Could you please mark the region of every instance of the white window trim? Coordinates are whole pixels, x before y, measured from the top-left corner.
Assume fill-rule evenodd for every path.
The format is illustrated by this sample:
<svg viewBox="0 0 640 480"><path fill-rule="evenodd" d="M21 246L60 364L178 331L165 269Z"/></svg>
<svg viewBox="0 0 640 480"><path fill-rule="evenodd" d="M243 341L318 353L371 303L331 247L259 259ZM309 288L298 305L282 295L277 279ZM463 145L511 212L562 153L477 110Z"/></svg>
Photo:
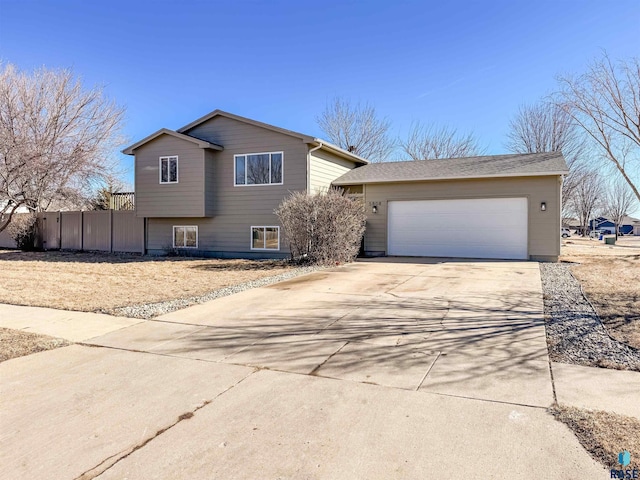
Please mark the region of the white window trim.
<svg viewBox="0 0 640 480"><path fill-rule="evenodd" d="M253 251L270 251L274 252L276 251L280 251L280 226L270 225L263 226L257 225L259 226L250 226L250 249ZM253 228L260 228L264 229L269 228L276 228L278 233L278 245L277 249L267 248L253 248ZM266 236L265 239L266 241Z"/></svg>
<svg viewBox="0 0 640 480"><path fill-rule="evenodd" d="M275 185L284 185L284 151L272 151L270 152L247 153L237 154L234 155L233 164L234 174L233 178L233 182L235 187L255 187ZM245 158L245 183L246 181L246 177L247 167L246 169L247 156L254 155L264 155L267 154L280 154L282 159L282 166L281 183L250 184L236 184L236 158L244 156ZM269 178L271 178L271 158L270 156L269 167Z"/></svg>
<svg viewBox="0 0 640 480"><path fill-rule="evenodd" d="M171 155L169 156L159 156L159 184L170 184L179 183L179 155ZM162 161L166 159L170 162L170 159L174 159L175 157L176 163L176 181L162 181ZM170 163L168 163L168 173L170 177L170 169L169 167Z"/></svg>
<svg viewBox="0 0 640 480"><path fill-rule="evenodd" d="M199 245L199 230L197 225L174 225L172 229L172 242L173 248L192 249L197 249ZM194 247L182 245L183 246L176 246L175 241L175 232L176 228L195 228L196 232L196 244ZM186 229L185 231L185 244L186 242Z"/></svg>

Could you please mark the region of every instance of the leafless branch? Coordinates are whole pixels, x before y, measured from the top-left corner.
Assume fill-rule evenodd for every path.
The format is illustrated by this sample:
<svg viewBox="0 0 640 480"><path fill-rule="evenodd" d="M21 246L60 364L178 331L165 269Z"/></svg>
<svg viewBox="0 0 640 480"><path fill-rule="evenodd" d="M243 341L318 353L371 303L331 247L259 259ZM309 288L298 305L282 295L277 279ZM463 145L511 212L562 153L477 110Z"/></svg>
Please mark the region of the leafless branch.
<svg viewBox="0 0 640 480"><path fill-rule="evenodd" d="M600 173L595 168L591 168L584 171L581 180L576 186L575 192L571 199L571 208L579 220L582 230L582 234L585 235L589 221L593 218L604 203L604 194L603 179Z"/></svg>
<svg viewBox="0 0 640 480"><path fill-rule="evenodd" d="M626 182L622 179L618 178L611 183L606 194L603 212L605 216L609 218L615 225L615 231L617 235L624 218L634 206L636 199L633 193Z"/></svg>
<svg viewBox="0 0 640 480"><path fill-rule="evenodd" d="M59 71L43 68L31 73L18 71L12 64L6 64L0 71L0 209L10 206L14 211L23 205L31 211L43 211L56 202L63 202L83 196L98 182L110 178L115 169L113 153L121 143L120 126L123 115L123 109L104 96L100 88L85 90L79 80L69 71ZM7 221L0 222L0 231L7 227L11 219L9 214Z"/></svg>
<svg viewBox="0 0 640 480"><path fill-rule="evenodd" d="M327 104L324 110L316 119L319 126L331 142L340 147L373 162L381 162L387 160L390 154L395 149L395 143L389 133L391 123L387 119L378 117L374 107L368 104L359 104L354 105L347 100L337 97L331 102Z"/></svg>
<svg viewBox="0 0 640 480"><path fill-rule="evenodd" d="M439 127L432 125L423 125L416 121L411 127L409 134L405 140L400 140L400 144L405 153L413 160L421 160L466 157L481 155L484 149L480 147L478 140L472 133L459 135L456 130L445 126Z"/></svg>
<svg viewBox="0 0 640 480"><path fill-rule="evenodd" d="M558 102L566 107L568 113L594 143L603 157L613 165L623 177L638 200L640 199L640 60L636 58L615 63L605 54L591 64L586 73L578 76L560 76L559 81L562 89L558 94Z"/></svg>
<svg viewBox="0 0 640 480"><path fill-rule="evenodd" d="M583 136L581 131L568 112L566 106L546 101L542 101L536 104L521 106L518 112L510 121L510 130L507 136L506 148L511 152L520 153L562 152L569 168L569 174L564 178L562 191L563 199L563 211L570 204L575 191L585 172L586 150Z"/></svg>

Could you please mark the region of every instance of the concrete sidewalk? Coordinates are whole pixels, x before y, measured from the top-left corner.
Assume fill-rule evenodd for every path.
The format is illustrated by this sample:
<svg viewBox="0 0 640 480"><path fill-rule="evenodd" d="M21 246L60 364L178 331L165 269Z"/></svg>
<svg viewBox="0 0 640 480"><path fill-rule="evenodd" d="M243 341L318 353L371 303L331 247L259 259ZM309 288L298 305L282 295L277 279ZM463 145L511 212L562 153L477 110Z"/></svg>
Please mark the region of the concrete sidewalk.
<svg viewBox="0 0 640 480"><path fill-rule="evenodd" d="M601 478L607 473L582 449L572 432L541 408L486 401L360 383L139 352L74 345L0 363L0 396L4 405L0 412L0 462L4 476L14 479L114 479L291 478L342 479L485 478Z"/></svg>
<svg viewBox="0 0 640 480"><path fill-rule="evenodd" d="M34 307L0 304L0 327L47 335L68 340L72 342L80 342L143 322L144 320L110 316L110 315L85 312L69 311L38 307Z"/></svg>
<svg viewBox="0 0 640 480"><path fill-rule="evenodd" d="M558 404L610 412L640 418L640 372L615 370L558 363L553 362L552 369Z"/></svg>

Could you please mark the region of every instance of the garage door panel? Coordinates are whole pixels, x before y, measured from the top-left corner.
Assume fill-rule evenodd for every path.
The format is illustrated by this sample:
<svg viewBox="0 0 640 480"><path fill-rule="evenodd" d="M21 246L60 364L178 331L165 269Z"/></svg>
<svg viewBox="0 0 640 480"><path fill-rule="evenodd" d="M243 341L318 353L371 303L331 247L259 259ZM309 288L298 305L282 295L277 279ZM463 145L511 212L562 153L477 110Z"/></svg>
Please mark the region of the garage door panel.
<svg viewBox="0 0 640 480"><path fill-rule="evenodd" d="M388 255L394 255L455 257L521 259L527 259L527 200L523 198L499 198L495 199L477 199L410 201L391 201L388 205Z"/></svg>

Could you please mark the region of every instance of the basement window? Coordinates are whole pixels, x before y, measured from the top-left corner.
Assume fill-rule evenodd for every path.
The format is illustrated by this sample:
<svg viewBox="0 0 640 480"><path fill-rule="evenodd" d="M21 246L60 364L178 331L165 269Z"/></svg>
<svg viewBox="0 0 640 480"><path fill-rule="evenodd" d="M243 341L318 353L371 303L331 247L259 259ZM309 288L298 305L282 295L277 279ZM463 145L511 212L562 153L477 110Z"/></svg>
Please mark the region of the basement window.
<svg viewBox="0 0 640 480"><path fill-rule="evenodd" d="M279 237L279 226L251 226L251 250L280 250Z"/></svg>
<svg viewBox="0 0 640 480"><path fill-rule="evenodd" d="M198 226L173 226L173 248L198 248Z"/></svg>

